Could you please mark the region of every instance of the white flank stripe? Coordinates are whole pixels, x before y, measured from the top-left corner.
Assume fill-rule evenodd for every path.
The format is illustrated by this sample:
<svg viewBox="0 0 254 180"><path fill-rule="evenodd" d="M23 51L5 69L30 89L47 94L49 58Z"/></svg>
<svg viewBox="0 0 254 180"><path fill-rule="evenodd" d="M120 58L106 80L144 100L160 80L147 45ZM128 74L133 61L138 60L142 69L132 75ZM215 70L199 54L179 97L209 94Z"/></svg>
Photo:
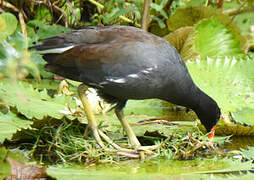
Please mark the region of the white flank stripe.
<svg viewBox="0 0 254 180"><path fill-rule="evenodd" d="M138 75L136 74L129 74L128 77L134 78L138 78Z"/></svg>
<svg viewBox="0 0 254 180"><path fill-rule="evenodd" d="M115 79L111 78L107 78L108 81L115 83L124 83L127 81L123 78Z"/></svg>
<svg viewBox="0 0 254 180"><path fill-rule="evenodd" d="M47 50L37 51L38 53L43 54L58 53L62 53L74 47L75 46L69 46L67 47L61 48L49 49Z"/></svg>

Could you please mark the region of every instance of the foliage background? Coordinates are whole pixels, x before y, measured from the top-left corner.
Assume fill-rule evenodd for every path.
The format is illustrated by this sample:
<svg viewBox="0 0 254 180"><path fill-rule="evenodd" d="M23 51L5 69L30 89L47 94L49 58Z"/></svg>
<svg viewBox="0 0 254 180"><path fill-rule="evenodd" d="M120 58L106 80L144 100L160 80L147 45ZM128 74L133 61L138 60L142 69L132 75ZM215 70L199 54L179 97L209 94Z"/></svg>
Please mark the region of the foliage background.
<svg viewBox="0 0 254 180"><path fill-rule="evenodd" d="M141 27L143 1L137 0L72 0L61 0L57 1L41 0L0 0L0 141L5 147L25 149L28 155L40 162L52 164L85 163L89 166L95 162L114 161L125 160L129 158L106 153L99 149L92 138L84 142L83 135L87 122L76 93L76 89L79 83L68 80L63 83L59 77L47 72L43 68L45 63L40 54L29 51L28 47L38 43L42 39L62 33L92 25L104 26L109 25L127 25ZM150 4L150 14L148 31L166 39L177 49L185 61L190 72L196 84L216 100L223 112L223 116L218 126L216 133L220 135L254 135L253 76L254 14L253 1L225 1L153 0ZM156 157L175 159L200 158L201 154L198 151L191 156L185 156L190 149L198 146L206 140L201 131L202 127L197 123L195 114L186 112L180 107L167 103L155 100L146 101L129 101L126 108L126 114L136 133L144 143L150 144L159 143L163 144L156 153ZM93 93L89 93L89 98L97 118L101 120L100 127L123 146L128 144L119 123L111 112L105 113L109 107ZM155 121L144 123L137 120L147 119L153 116L162 116L166 121ZM253 151L238 152L244 160L251 159L248 155ZM230 167L231 160L221 160ZM186 132L191 132L190 138L186 140ZM232 154L222 156L231 158ZM252 167L251 163L245 167ZM172 136L171 141L167 139ZM223 141L218 139L218 143ZM217 155L211 153L213 157Z"/></svg>

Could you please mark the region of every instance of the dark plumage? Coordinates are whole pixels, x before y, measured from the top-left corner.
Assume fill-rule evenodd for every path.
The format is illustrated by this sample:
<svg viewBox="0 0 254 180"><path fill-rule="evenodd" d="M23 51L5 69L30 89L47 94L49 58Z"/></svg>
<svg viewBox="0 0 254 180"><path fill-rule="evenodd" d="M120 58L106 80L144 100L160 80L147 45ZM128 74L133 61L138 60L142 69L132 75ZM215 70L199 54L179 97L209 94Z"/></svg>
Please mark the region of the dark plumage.
<svg viewBox="0 0 254 180"><path fill-rule="evenodd" d="M165 40L138 28L125 26L112 26L108 27L91 27L42 40L43 44L31 48L44 54L44 58L48 63L45 68L49 71L67 78L82 82L87 85L97 89L100 96L110 103L117 103L116 108L121 110L128 99L146 99L155 98L164 100L193 109L208 132L215 126L220 116L220 110L216 102L210 97L203 92L194 84L182 59L174 47L173 47Z"/></svg>

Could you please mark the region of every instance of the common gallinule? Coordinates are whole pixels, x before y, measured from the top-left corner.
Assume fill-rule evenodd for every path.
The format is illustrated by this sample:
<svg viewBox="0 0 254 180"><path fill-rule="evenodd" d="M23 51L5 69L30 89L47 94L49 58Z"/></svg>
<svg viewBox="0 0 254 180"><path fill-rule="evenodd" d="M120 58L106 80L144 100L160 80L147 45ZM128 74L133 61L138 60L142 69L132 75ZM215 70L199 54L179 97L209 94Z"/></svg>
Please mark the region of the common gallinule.
<svg viewBox="0 0 254 180"><path fill-rule="evenodd" d="M63 34L42 40L42 44L31 48L38 51L48 63L45 67L48 71L73 80L85 83L79 86L78 91L83 104L89 122L89 126L97 142L101 147L105 147L101 139L102 138L111 142L105 134L98 129L97 123L90 108L84 92L88 86L97 89L98 93L105 101L116 104L115 109L116 114L127 134L132 148L138 150L141 146L130 126L123 116L123 109L128 99L148 99L155 98L163 100L192 109L197 115L208 132L213 136L215 126L220 117L220 110L216 102L210 97L198 88L193 82L184 62L174 47L173 47L165 40L141 29L127 26L110 26L106 27L91 27ZM114 148L120 148L116 144Z"/></svg>

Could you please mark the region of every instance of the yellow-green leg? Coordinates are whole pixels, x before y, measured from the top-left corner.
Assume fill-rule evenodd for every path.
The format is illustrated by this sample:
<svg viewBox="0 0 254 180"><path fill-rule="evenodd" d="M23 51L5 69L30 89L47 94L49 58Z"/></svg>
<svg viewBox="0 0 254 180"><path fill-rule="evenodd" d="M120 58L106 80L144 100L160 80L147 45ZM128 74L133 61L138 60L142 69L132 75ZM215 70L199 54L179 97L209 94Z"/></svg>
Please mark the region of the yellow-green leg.
<svg viewBox="0 0 254 180"><path fill-rule="evenodd" d="M88 123L88 127L91 130L96 141L102 148L105 148L105 146L101 139L99 134L98 127L96 120L92 111L90 107L88 99L85 93L85 91L89 88L86 85L82 84L78 87L78 93L82 103L87 117ZM87 136L88 131L87 130L89 129L87 129L85 133Z"/></svg>
<svg viewBox="0 0 254 180"><path fill-rule="evenodd" d="M81 84L78 88L78 93L84 108L84 110L86 114L88 122L88 126L85 131L85 137L86 139L90 131L92 131L92 133L96 141L99 145L102 148L106 149L106 147L103 142L101 138L103 138L103 139L117 150L126 151L130 151L127 149L122 148L116 144L104 133L100 130L98 129L98 125L93 113L90 107L88 99L85 93L89 87L84 84Z"/></svg>
<svg viewBox="0 0 254 180"><path fill-rule="evenodd" d="M132 147L133 148L136 150L140 150L141 145L136 136L134 132L129 124L124 117L123 111L118 109L119 108L115 108L115 113L122 125L127 135L129 140ZM140 153L140 157L143 161L145 158L144 151L141 150L139 153Z"/></svg>
<svg viewBox="0 0 254 180"><path fill-rule="evenodd" d="M90 107L88 99L85 93L85 90L86 92L88 88L86 85L82 84L78 87L78 92L86 114L88 122L88 127L85 132L85 136L88 136L88 131L90 131L91 130L94 137L96 141L101 148L107 149L102 140L103 139L117 150L125 152L133 152L133 150L122 148L116 144L104 133L100 130L98 129L98 125L93 113ZM129 140L132 147L135 151L139 151L140 157L143 161L145 158L144 151L150 154L153 152L149 151L156 148L154 147L142 147L128 122L124 119L123 111L117 108L116 107L115 112L123 127L127 135Z"/></svg>

